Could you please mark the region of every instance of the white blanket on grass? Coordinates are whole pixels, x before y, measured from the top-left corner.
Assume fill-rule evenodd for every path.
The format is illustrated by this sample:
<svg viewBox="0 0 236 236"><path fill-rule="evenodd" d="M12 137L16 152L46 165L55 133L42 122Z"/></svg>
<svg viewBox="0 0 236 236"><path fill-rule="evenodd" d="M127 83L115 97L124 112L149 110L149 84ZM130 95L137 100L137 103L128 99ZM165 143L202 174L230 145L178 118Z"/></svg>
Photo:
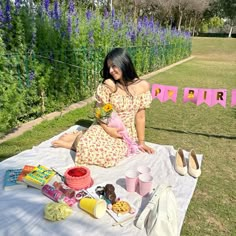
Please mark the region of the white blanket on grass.
<svg viewBox="0 0 236 236"><path fill-rule="evenodd" d="M3 191L3 180L6 169L21 168L25 165L36 165L40 164L49 167L53 167L63 174L68 167L74 166L74 152L63 148L55 148L51 147L51 141L59 137L61 134L52 138L29 150L24 151L0 163L0 182L2 186L0 189L0 235L18 235L26 236L41 235L66 235L82 235L95 236L114 235L112 236L131 235L142 236L146 235L145 229L140 230L135 226L133 221L129 222L123 226L112 226L114 220L108 213L100 219L95 219L77 207L77 205L73 206L73 214L65 220L56 222L51 222L44 219L43 214L45 205L52 201L42 194L39 189L29 188L18 190ZM151 167L151 172L154 178L154 187L163 184L167 184L171 185L177 201L178 207L178 218L179 234L180 234L185 215L196 186L198 180L188 176L180 176L174 171L173 163L176 150L171 146L166 146L150 143L147 144L155 149L155 153L151 155L144 153L140 153L132 157L127 158L114 167L110 168L103 168L96 166L89 166L90 171L95 184L107 182L114 184L114 186L119 186L123 191L117 194L129 200L141 212L151 197L142 197L136 193L127 193L125 190L125 181L124 176L126 171L130 169L136 169L140 165L146 165ZM64 132L70 132L77 129L83 128L79 126L74 126ZM200 164L201 166L203 155L197 155ZM185 156L188 157L188 152L184 151Z"/></svg>

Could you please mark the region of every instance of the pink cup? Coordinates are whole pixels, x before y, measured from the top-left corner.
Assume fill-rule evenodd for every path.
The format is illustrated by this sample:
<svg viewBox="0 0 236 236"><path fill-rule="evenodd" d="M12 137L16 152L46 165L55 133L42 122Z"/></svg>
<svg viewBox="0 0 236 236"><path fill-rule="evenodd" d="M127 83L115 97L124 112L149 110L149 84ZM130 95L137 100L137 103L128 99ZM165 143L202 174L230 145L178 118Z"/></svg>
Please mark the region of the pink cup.
<svg viewBox="0 0 236 236"><path fill-rule="evenodd" d="M138 182L138 180L139 172L135 170L130 170L126 172L125 176L126 186L126 190L129 192L135 192L137 188Z"/></svg>
<svg viewBox="0 0 236 236"><path fill-rule="evenodd" d="M146 173L144 174L140 174L138 178L139 182L139 193L141 196L145 196L149 194L151 192L152 188L152 184L153 178L150 174Z"/></svg>
<svg viewBox="0 0 236 236"><path fill-rule="evenodd" d="M137 170L140 174L149 173L151 172L151 168L147 166L139 166L137 169Z"/></svg>

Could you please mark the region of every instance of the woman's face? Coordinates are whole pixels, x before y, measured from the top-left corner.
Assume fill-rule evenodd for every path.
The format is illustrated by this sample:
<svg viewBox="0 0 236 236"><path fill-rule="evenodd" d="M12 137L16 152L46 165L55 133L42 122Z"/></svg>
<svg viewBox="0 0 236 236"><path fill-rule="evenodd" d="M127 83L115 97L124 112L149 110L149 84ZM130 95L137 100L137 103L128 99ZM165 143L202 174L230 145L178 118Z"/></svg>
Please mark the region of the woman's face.
<svg viewBox="0 0 236 236"><path fill-rule="evenodd" d="M108 63L109 72L115 80L119 80L122 79L123 75L121 69L114 65L112 61L108 60L108 61L107 65Z"/></svg>

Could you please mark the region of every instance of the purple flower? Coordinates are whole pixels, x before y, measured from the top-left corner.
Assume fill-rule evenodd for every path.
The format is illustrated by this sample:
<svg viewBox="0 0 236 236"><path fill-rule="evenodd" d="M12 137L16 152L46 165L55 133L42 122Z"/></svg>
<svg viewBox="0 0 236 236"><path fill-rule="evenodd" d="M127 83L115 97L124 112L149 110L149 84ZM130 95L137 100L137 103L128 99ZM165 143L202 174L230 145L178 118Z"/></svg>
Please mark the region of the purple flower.
<svg viewBox="0 0 236 236"><path fill-rule="evenodd" d="M34 79L35 75L34 71L31 71L29 75L29 80L32 81Z"/></svg>
<svg viewBox="0 0 236 236"><path fill-rule="evenodd" d="M157 21L155 25L155 32L158 32L159 30L160 25L158 21Z"/></svg>
<svg viewBox="0 0 236 236"><path fill-rule="evenodd" d="M134 43L136 39L136 34L135 30L130 29L132 30L127 32L127 37L132 41L130 42Z"/></svg>
<svg viewBox="0 0 236 236"><path fill-rule="evenodd" d="M68 8L69 14L73 14L74 10L74 4L73 0L70 0L69 3L69 10Z"/></svg>
<svg viewBox="0 0 236 236"><path fill-rule="evenodd" d="M180 34L180 32L175 28L174 27L171 31L171 35L175 37L177 36L177 38Z"/></svg>
<svg viewBox="0 0 236 236"><path fill-rule="evenodd" d="M54 3L54 8L52 12L52 16L51 17L55 20L54 23L54 27L58 32L60 29L61 24L60 21L61 14L60 9L59 2L56 0Z"/></svg>
<svg viewBox="0 0 236 236"><path fill-rule="evenodd" d="M11 12L10 0L8 0L6 1L5 14L5 20L4 20L7 25L8 23L8 27L9 29L12 28L11 21L11 17L10 10Z"/></svg>
<svg viewBox="0 0 236 236"><path fill-rule="evenodd" d="M166 40L164 35L162 33L160 36L160 40L163 45L166 45Z"/></svg>
<svg viewBox="0 0 236 236"><path fill-rule="evenodd" d="M49 10L48 14L50 18L53 18L54 16L54 12L51 10Z"/></svg>
<svg viewBox="0 0 236 236"><path fill-rule="evenodd" d="M72 32L72 26L71 21L71 17L69 14L67 24L67 29L69 36L69 38Z"/></svg>
<svg viewBox="0 0 236 236"><path fill-rule="evenodd" d="M142 20L143 19L139 18L138 17L137 28L138 33L141 32L142 28Z"/></svg>
<svg viewBox="0 0 236 236"><path fill-rule="evenodd" d="M188 31L187 31L183 33L183 35L186 39L190 39L191 37L191 33Z"/></svg>
<svg viewBox="0 0 236 236"><path fill-rule="evenodd" d="M134 43L136 39L136 35L135 31L132 31L130 37L132 43Z"/></svg>
<svg viewBox="0 0 236 236"><path fill-rule="evenodd" d="M92 44L94 43L93 32L93 30L90 30L89 33L88 37L89 35L89 43Z"/></svg>
<svg viewBox="0 0 236 236"><path fill-rule="evenodd" d="M146 16L144 16L143 21L143 26L147 28L148 28L149 22L148 17Z"/></svg>
<svg viewBox="0 0 236 236"><path fill-rule="evenodd" d="M58 1L57 0L54 2L54 6L53 17L54 19L59 20L60 16L60 11Z"/></svg>
<svg viewBox="0 0 236 236"><path fill-rule="evenodd" d="M46 12L48 13L50 2L50 0L44 0L44 7Z"/></svg>
<svg viewBox="0 0 236 236"><path fill-rule="evenodd" d="M116 17L115 16L115 9L113 7L112 12L112 18Z"/></svg>
<svg viewBox="0 0 236 236"><path fill-rule="evenodd" d="M89 10L87 10L86 15L87 20L88 20L89 22L92 17L92 12Z"/></svg>
<svg viewBox="0 0 236 236"><path fill-rule="evenodd" d="M15 4L16 12L18 12L20 7L21 1L22 0L15 0Z"/></svg>
<svg viewBox="0 0 236 236"><path fill-rule="evenodd" d="M154 22L153 17L152 17L148 24L148 26L153 32L154 28Z"/></svg>
<svg viewBox="0 0 236 236"><path fill-rule="evenodd" d="M79 33L79 21L78 17L76 18L75 31L77 33Z"/></svg>
<svg viewBox="0 0 236 236"><path fill-rule="evenodd" d="M109 17L109 11L108 13L107 8L105 8L104 11L104 17L105 19Z"/></svg>
<svg viewBox="0 0 236 236"><path fill-rule="evenodd" d="M2 11L0 7L0 25L2 26L4 22L4 16Z"/></svg>
<svg viewBox="0 0 236 236"><path fill-rule="evenodd" d="M117 19L113 21L113 26L115 31L117 31L121 26L121 22Z"/></svg>

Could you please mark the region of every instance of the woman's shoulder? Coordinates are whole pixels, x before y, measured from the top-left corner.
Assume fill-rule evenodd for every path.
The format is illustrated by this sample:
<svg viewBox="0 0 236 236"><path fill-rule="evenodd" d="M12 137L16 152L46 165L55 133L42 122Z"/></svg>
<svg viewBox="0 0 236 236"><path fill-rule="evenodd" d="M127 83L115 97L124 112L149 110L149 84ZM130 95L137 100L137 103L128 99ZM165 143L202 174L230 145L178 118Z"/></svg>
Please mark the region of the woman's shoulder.
<svg viewBox="0 0 236 236"><path fill-rule="evenodd" d="M106 79L103 83L104 86L108 88L111 92L115 92L117 88L116 89L116 85L112 79Z"/></svg>
<svg viewBox="0 0 236 236"><path fill-rule="evenodd" d="M150 91L150 83L149 83L145 80L140 79L139 83L136 84L136 89L138 93L138 94L142 94L147 92Z"/></svg>

